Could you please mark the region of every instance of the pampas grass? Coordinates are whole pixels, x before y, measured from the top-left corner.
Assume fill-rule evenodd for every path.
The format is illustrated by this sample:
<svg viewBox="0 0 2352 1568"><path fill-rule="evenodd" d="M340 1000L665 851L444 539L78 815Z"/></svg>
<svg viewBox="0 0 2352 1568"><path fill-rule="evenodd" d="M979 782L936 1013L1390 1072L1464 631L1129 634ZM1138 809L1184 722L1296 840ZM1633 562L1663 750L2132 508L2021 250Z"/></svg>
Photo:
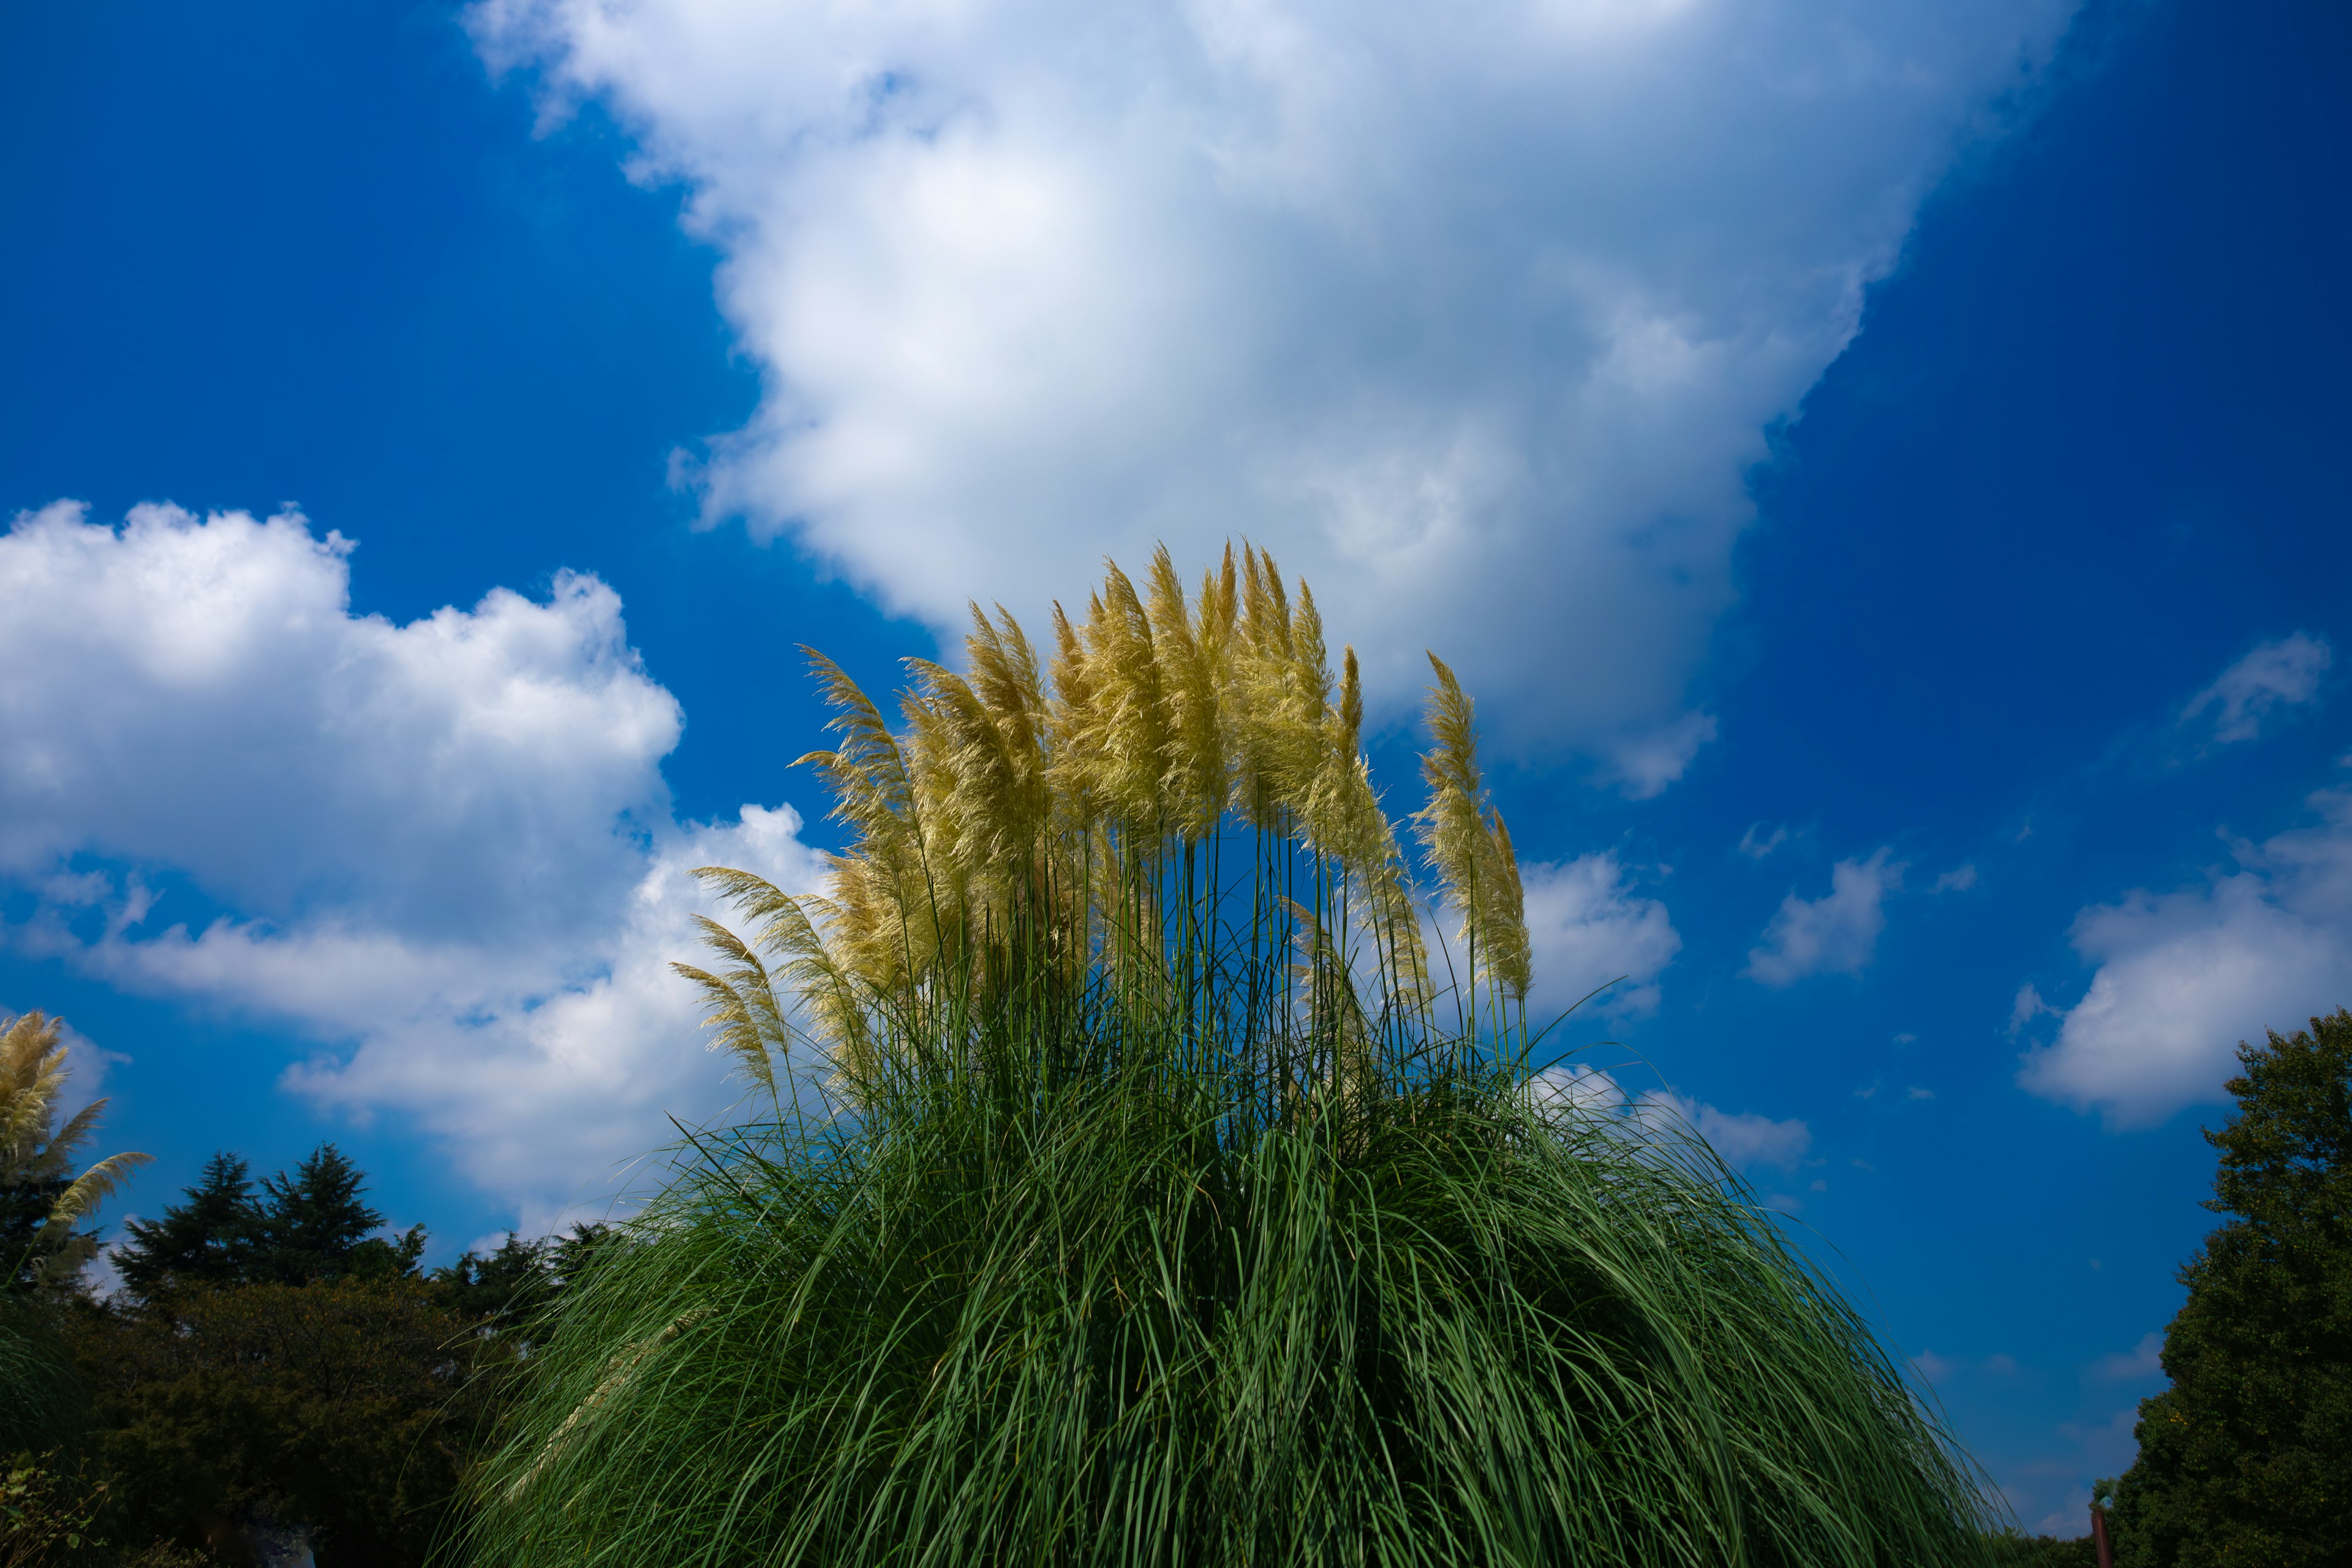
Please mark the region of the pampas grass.
<svg viewBox="0 0 2352 1568"><path fill-rule="evenodd" d="M478 1490L467 1546L480 1563L646 1564L1920 1564L1981 1561L1978 1495L1946 1437L1856 1319L1698 1141L1538 1093L1525 1010L1529 952L1508 833L1483 793L1470 701L1436 662L1421 889L1365 767L1356 657L1335 686L1312 596L1247 549L1185 592L1163 551L1141 591L1114 566L1078 624L1057 613L1050 662L1007 616L975 616L966 675L918 662L898 731L836 668L819 660L840 743L814 756L851 837L824 897L796 899L740 871L711 870L743 926L709 928L717 965L686 969L762 1109L755 1121L688 1139L664 1189L562 1310ZM1454 930L1433 967L1422 935L1421 900L1442 905Z"/></svg>

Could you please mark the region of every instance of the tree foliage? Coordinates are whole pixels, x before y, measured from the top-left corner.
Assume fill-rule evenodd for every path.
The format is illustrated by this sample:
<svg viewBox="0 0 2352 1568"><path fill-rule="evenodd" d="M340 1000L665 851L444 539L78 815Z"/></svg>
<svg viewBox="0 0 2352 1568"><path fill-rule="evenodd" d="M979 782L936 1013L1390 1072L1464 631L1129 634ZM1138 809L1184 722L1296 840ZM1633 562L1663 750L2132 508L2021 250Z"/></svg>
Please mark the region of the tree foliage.
<svg viewBox="0 0 2352 1568"><path fill-rule="evenodd" d="M371 1234L383 1226L383 1216L362 1199L366 1178L333 1143L326 1142L288 1173L267 1177L256 1187L246 1161L225 1152L213 1155L182 1203L167 1205L160 1219L128 1223L128 1240L113 1252L118 1273L129 1289L144 1297L178 1284L270 1282L298 1284L348 1277L394 1278L415 1272L425 1241L421 1226L389 1240Z"/></svg>
<svg viewBox="0 0 2352 1568"><path fill-rule="evenodd" d="M2168 1331L2161 1362L2172 1386L2141 1404L2137 1460L2117 1487L2118 1561L2128 1568L2278 1568L2352 1563L2352 1014L2340 1009L2293 1036L2239 1047L2243 1071L2228 1085L2237 1109L2225 1126L2206 1134L2221 1157L2210 1209L2233 1216L2214 1230L2179 1273L2189 1296Z"/></svg>
<svg viewBox="0 0 2352 1568"><path fill-rule="evenodd" d="M454 1311L495 1331L530 1334L570 1287L582 1279L594 1258L619 1237L613 1226L588 1221L557 1236L526 1240L510 1231L488 1255L467 1252L454 1263L436 1269L432 1277Z"/></svg>
<svg viewBox="0 0 2352 1568"><path fill-rule="evenodd" d="M560 1300L610 1235L604 1226L583 1226L563 1238L520 1239L424 1274L424 1227L387 1237L359 1168L329 1142L293 1167L257 1183L246 1160L226 1151L211 1157L196 1182L156 1219L132 1222L115 1258L125 1289L107 1302L85 1302L70 1320L74 1358L92 1398L92 1458L112 1486L117 1536L153 1543L156 1553L221 1552L261 1524L312 1526L324 1562L394 1568L421 1563L455 1508L458 1480L499 1404L536 1317Z"/></svg>
<svg viewBox="0 0 2352 1568"><path fill-rule="evenodd" d="M399 1568L420 1563L445 1521L477 1431L494 1405L509 1346L472 1331L426 1280L346 1278L299 1284L189 1281L125 1310L86 1312L74 1329L78 1363L95 1397L95 1451L117 1488L123 1540L170 1540L190 1547L260 1518L316 1526L321 1559L359 1568Z"/></svg>

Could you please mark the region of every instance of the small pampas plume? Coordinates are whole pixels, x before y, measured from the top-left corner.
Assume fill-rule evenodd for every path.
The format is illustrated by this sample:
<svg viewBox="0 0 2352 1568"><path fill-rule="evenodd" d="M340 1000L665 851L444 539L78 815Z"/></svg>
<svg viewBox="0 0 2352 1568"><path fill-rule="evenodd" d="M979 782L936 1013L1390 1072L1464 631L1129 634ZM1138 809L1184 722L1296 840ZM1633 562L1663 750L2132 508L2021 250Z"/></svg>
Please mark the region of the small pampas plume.
<svg viewBox="0 0 2352 1568"><path fill-rule="evenodd" d="M1473 987L1492 986L1508 1002L1522 1005L1531 980L1529 946L1525 923L1522 888L1507 829L1487 798L1477 762L1474 707L1451 669L1433 653L1428 657L1438 681L1430 692L1429 722L1436 744L1422 760L1430 799L1415 818L1419 837L1460 921L1459 932L1472 972Z"/></svg>
<svg viewBox="0 0 2352 1568"><path fill-rule="evenodd" d="M69 1070L62 1021L34 1010L14 1019L0 1036L0 1192L36 1193L62 1182L40 1225L0 1284L20 1279L37 1288L61 1285L73 1278L96 1252L95 1238L73 1229L152 1157L142 1152L121 1152L95 1163L79 1175L67 1179L79 1152L93 1133L108 1101L101 1098L89 1103L60 1127L55 1126L58 1106Z"/></svg>

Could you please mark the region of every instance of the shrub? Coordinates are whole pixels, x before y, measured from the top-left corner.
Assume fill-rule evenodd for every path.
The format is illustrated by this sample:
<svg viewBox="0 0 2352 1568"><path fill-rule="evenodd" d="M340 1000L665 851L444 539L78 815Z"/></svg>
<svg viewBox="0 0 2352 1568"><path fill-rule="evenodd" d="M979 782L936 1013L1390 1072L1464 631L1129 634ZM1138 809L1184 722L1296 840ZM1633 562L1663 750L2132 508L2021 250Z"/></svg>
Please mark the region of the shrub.
<svg viewBox="0 0 2352 1568"><path fill-rule="evenodd" d="M469 1545L483 1562L613 1563L1934 1563L1989 1562L1979 1497L1943 1434L1856 1318L1704 1146L1682 1130L1631 1121L1531 1076L1528 945L1509 835L1482 791L1468 700L1438 663L1420 857L1455 935L1432 962L1406 858L1370 783L1353 650L1336 700L1310 595L1290 604L1270 560L1246 551L1187 600L1163 552L1144 594L1114 569L1082 626L1057 616L1052 690L1017 625L975 616L969 679L919 662L903 738L842 673L822 661L843 744L815 757L855 837L825 899L794 899L742 872L710 872L754 929L709 928L720 971L687 970L767 1109L756 1121L690 1138L659 1195L566 1303L478 1490Z"/></svg>
<svg viewBox="0 0 2352 1568"><path fill-rule="evenodd" d="M0 1568L61 1568L100 1561L107 1543L97 1534L107 1500L105 1484L89 1477L75 1456L54 1450L45 1453L20 1451L0 1461Z"/></svg>
<svg viewBox="0 0 2352 1568"><path fill-rule="evenodd" d="M498 1388L497 1373L478 1363L504 1356L504 1342L482 1338L439 1306L435 1287L413 1279L347 1279L305 1285L193 1283L118 1309L85 1312L74 1329L77 1353L100 1419L91 1445L116 1485L123 1537L194 1547L206 1537L254 1519L296 1520L319 1527L323 1558L359 1568L421 1563L447 1515L463 1468Z"/></svg>

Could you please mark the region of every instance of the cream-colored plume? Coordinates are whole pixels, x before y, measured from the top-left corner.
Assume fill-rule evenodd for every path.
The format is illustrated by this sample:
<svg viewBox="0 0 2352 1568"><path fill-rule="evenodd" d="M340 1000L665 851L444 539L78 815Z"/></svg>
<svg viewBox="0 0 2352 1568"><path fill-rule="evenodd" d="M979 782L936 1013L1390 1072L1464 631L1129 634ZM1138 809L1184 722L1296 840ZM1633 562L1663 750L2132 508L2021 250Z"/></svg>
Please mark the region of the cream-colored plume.
<svg viewBox="0 0 2352 1568"><path fill-rule="evenodd" d="M967 1000L1046 979L1076 984L1099 973L1125 984L1168 984L1189 940L1215 940L1232 889L1209 882L1239 867L1245 879L1287 867L1256 892L1260 939L1298 949L1297 1005L1322 1011L1344 987L1349 1018L1420 1016L1433 1000L1412 878L1363 754L1360 662L1348 647L1336 700L1322 623L1306 583L1288 594L1273 557L1247 545L1203 574L1191 595L1163 546L1140 587L1113 563L1076 624L1056 605L1049 668L1009 614L973 612L964 674L914 659L899 732L835 664L813 654L840 743L803 758L824 778L852 843L833 863L829 897L796 899L738 870L702 873L756 925L748 937L709 927L723 972L679 966L704 992L717 1040L772 1089L769 1058L793 1033L779 979L843 1076L854 1082L874 1069L879 1013L947 992ZM1508 833L1486 802L1476 769L1471 708L1449 669L1434 659L1428 805L1417 818L1438 898L1455 910L1480 982L1517 1002L1528 987L1528 942Z"/></svg>
<svg viewBox="0 0 2352 1568"><path fill-rule="evenodd" d="M0 1188L36 1189L64 1180L80 1148L92 1134L108 1101L97 1099L58 1128L53 1124L68 1068L61 1022L34 1010L16 1018L0 1037ZM151 1161L146 1153L127 1152L102 1159L67 1183L53 1202L26 1258L0 1260L19 1269L30 1262L37 1285L63 1280L73 1275L95 1253L95 1239L73 1229L121 1185L131 1171Z"/></svg>

